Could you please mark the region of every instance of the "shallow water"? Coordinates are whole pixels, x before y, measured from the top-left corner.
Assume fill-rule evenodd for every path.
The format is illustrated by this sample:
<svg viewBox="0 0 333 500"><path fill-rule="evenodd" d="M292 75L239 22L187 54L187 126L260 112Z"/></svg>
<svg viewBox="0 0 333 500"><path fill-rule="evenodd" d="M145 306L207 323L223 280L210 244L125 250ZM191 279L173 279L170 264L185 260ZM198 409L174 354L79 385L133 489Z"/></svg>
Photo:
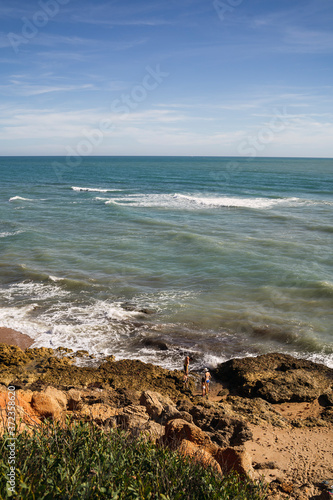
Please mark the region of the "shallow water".
<svg viewBox="0 0 333 500"><path fill-rule="evenodd" d="M109 157L85 158L79 167L67 166L64 158L0 158L0 325L18 329L34 338L36 346L60 346L89 350L96 355L114 354L118 357L133 357L171 367L181 367L185 351L192 353L194 367L210 366L232 357L275 351L285 352L333 365L332 329L333 277L333 160L318 159L271 159L144 157Z"/></svg>

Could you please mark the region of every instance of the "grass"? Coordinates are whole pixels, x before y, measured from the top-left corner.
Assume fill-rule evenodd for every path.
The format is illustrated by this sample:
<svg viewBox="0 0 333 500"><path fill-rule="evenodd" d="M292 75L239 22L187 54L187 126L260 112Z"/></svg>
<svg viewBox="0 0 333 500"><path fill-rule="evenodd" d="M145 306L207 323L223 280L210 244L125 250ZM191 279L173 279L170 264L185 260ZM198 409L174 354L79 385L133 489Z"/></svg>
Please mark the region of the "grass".
<svg viewBox="0 0 333 500"><path fill-rule="evenodd" d="M0 499L11 498L33 500L73 499L144 500L229 500L233 499L246 500L261 500L265 498L264 488L260 484L241 481L237 475L222 477L209 468L205 468L201 465L163 447L158 447L141 438L134 438L122 431L114 430L106 432L89 423L80 423L62 428L57 424L50 422L35 430L32 436L26 433L18 434L16 442L16 491L12 494L7 487L8 459L8 449L5 435L0 440Z"/></svg>

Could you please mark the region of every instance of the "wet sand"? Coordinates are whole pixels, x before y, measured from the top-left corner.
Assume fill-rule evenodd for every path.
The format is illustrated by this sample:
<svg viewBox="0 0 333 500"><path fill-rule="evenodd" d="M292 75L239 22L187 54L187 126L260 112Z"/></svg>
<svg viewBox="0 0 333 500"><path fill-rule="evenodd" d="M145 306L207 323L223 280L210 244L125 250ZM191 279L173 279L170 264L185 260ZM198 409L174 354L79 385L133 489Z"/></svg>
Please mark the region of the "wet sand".
<svg viewBox="0 0 333 500"><path fill-rule="evenodd" d="M20 347L21 349L25 349L30 347L33 344L34 340L32 339L27 335L21 333L9 328L4 327L0 327L0 343L4 343L10 345L14 345Z"/></svg>

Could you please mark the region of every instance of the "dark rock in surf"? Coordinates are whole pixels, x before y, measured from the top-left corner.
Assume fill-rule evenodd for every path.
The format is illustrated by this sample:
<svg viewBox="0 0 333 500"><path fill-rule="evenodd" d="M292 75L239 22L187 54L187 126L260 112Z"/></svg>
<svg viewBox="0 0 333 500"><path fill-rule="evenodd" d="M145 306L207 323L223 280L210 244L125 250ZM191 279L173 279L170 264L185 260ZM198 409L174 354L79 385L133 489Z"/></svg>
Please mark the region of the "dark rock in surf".
<svg viewBox="0 0 333 500"><path fill-rule="evenodd" d="M333 370L325 366L307 360L297 359L287 354L273 353L251 358L233 359L222 364L213 372L216 378L228 382L230 387L234 392L246 397L259 397L271 403L296 402L312 401L322 395L330 392L333 381Z"/></svg>
<svg viewBox="0 0 333 500"><path fill-rule="evenodd" d="M151 338L145 338L141 340L141 344L142 344L146 347L150 347L156 349L164 351L168 350L168 345L164 342L160 340Z"/></svg>

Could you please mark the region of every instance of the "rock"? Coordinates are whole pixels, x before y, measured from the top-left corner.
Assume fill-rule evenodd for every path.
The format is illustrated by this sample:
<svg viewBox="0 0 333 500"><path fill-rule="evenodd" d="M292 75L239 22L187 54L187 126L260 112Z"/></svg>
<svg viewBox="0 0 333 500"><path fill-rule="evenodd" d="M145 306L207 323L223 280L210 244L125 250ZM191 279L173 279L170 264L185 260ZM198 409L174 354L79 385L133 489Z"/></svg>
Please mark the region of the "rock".
<svg viewBox="0 0 333 500"><path fill-rule="evenodd" d="M225 388L221 390L220 390L217 395L217 396L222 397L224 397L228 395L229 394L229 390Z"/></svg>
<svg viewBox="0 0 333 500"><path fill-rule="evenodd" d="M185 439L181 441L178 451L184 456L189 456L193 460L200 463L205 467L211 466L214 470L222 475L222 471L220 466L210 453L196 444Z"/></svg>
<svg viewBox="0 0 333 500"><path fill-rule="evenodd" d="M31 404L33 393L34 392L30 390L26 390L20 389L16 391L17 404L22 405L23 403L24 402L28 404Z"/></svg>
<svg viewBox="0 0 333 500"><path fill-rule="evenodd" d="M0 344L0 382L7 386L12 384L18 387L22 384L30 384L36 386L47 385L58 388L71 387L79 388L96 387L104 389L112 388L116 390L137 391L155 391L173 398L181 398L183 389L182 375L180 371L171 371L136 360L125 360L115 361L114 357L110 356L98 366L77 366L72 364L76 353L72 353L70 360L67 349L59 349L55 351L45 348L37 348L22 350L15 346ZM189 384L194 387L192 379Z"/></svg>
<svg viewBox="0 0 333 500"><path fill-rule="evenodd" d="M169 447L173 449L178 448L180 444L184 439L193 443L204 449L212 455L217 452L218 446L212 442L208 435L198 427L185 421L181 419L176 419L168 422L165 427L165 434L163 440Z"/></svg>
<svg viewBox="0 0 333 500"><path fill-rule="evenodd" d="M234 359L220 365L214 372L216 378L228 382L230 387L237 391L241 395L247 397L260 397L272 403L295 402L301 402L312 401L324 393L329 392L332 385L333 369L310 361L294 358L286 354L273 353L255 357L240 359Z"/></svg>
<svg viewBox="0 0 333 500"><path fill-rule="evenodd" d="M257 382L256 395L272 403L293 402L312 401L318 397L322 389L325 388L325 384L324 380L320 380L318 375L315 379L313 375L302 370L293 370L270 380Z"/></svg>
<svg viewBox="0 0 333 500"><path fill-rule="evenodd" d="M313 497L311 498L314 500L331 500L332 496L328 491L322 491L320 494Z"/></svg>
<svg viewBox="0 0 333 500"><path fill-rule="evenodd" d="M321 415L321 418L326 422L333 424L333 407L328 407L326 408L325 408Z"/></svg>
<svg viewBox="0 0 333 500"><path fill-rule="evenodd" d="M240 416L243 416L247 421L256 425L262 425L268 423L283 428L289 427L289 421L278 412L271 403L269 403L263 399L259 398L248 398L236 396L228 396L226 402L235 413Z"/></svg>
<svg viewBox="0 0 333 500"><path fill-rule="evenodd" d="M53 356L55 351L51 348L48 348L42 347L40 348L31 348L26 350L25 352L27 356L31 359L46 358Z"/></svg>
<svg viewBox="0 0 333 500"><path fill-rule="evenodd" d="M185 411L180 411L179 414L181 416L177 417L180 418L190 423L194 423L193 418L191 414Z"/></svg>
<svg viewBox="0 0 333 500"><path fill-rule="evenodd" d="M147 412L152 419L157 420L161 417L163 410L163 404L161 400L161 395L155 392L149 391L144 391L140 398L140 404L146 407ZM163 400L164 404L172 404L172 402L169 398Z"/></svg>
<svg viewBox="0 0 333 500"><path fill-rule="evenodd" d="M167 421L178 418L182 418L181 413L176 409L175 405L171 404L168 404L164 406L162 414L160 423L164 425Z"/></svg>
<svg viewBox="0 0 333 500"><path fill-rule="evenodd" d="M32 407L41 419L48 418L53 418L59 420L62 415L62 409L57 400L54 398L42 392L34 392L32 397L31 404Z"/></svg>
<svg viewBox="0 0 333 500"><path fill-rule="evenodd" d="M58 352L62 354L68 354L73 353L73 350L69 348L65 348L65 347L60 346L54 350L56 351L54 352Z"/></svg>
<svg viewBox="0 0 333 500"><path fill-rule="evenodd" d="M151 442L155 444L157 442L163 437L165 431L164 426L161 425L155 422L150 420L144 424L140 433L141 436L146 436L147 439Z"/></svg>
<svg viewBox="0 0 333 500"><path fill-rule="evenodd" d="M194 405L189 400L185 399L178 400L176 406L179 412L185 411L184 412L190 413L190 411L193 407Z"/></svg>
<svg viewBox="0 0 333 500"><path fill-rule="evenodd" d="M248 454L243 447L229 447L227 448L220 448L214 456L214 457L219 464L224 474L227 474L234 471L238 473L241 476L246 477L252 479L254 478L254 471L252 467L252 463L251 458Z"/></svg>
<svg viewBox="0 0 333 500"><path fill-rule="evenodd" d="M67 404L67 397L64 391L61 391L53 387L49 386L43 391L46 395L47 395L56 400L59 404L62 409L62 410L66 410Z"/></svg>
<svg viewBox="0 0 333 500"><path fill-rule="evenodd" d="M212 440L222 447L241 445L248 440L252 439L252 433L249 428L247 423L242 420L230 416L224 406L207 408L197 405L190 410L194 423L206 432L209 432Z"/></svg>
<svg viewBox="0 0 333 500"><path fill-rule="evenodd" d="M267 462L257 463L252 467L257 470L258 469L265 470L263 469L268 469L272 470L276 468L278 468L277 467L275 463L276 462L268 461Z"/></svg>
<svg viewBox="0 0 333 500"><path fill-rule="evenodd" d="M32 408L31 404L33 392L28 390L29 391L25 391L20 389L14 392L16 397L15 402L16 423L17 427L16 432L20 433L28 429L26 424L31 425L37 425L41 423L41 421L38 415L36 415L36 411ZM0 415L3 411L4 420L0 418L0 434L3 429L7 427L7 416L6 406L9 400L8 396L8 392L7 388L0 388Z"/></svg>
<svg viewBox="0 0 333 500"><path fill-rule="evenodd" d="M332 407L333 405L333 391L326 392L328 393L322 394L319 398L319 404L325 407Z"/></svg>
<svg viewBox="0 0 333 500"><path fill-rule="evenodd" d="M76 358L80 358L89 356L89 352L85 350L79 350L75 352L74 355Z"/></svg>
<svg viewBox="0 0 333 500"><path fill-rule="evenodd" d="M5 344L0 344L0 365L7 366L19 366L24 364L29 361L29 358L25 352L21 349L19 347Z"/></svg>
<svg viewBox="0 0 333 500"><path fill-rule="evenodd" d="M137 431L138 434L141 431L143 426L148 422L149 416L146 410L146 407L141 405L131 405L122 409L122 410L117 416L117 425L125 430Z"/></svg>
<svg viewBox="0 0 333 500"><path fill-rule="evenodd" d="M156 392L150 391L144 391L140 398L140 404L146 407L147 412L152 419L162 424L173 418L180 418L180 414L176 407L170 398L162 395Z"/></svg>
<svg viewBox="0 0 333 500"><path fill-rule="evenodd" d="M67 399L68 409L72 411L75 411L80 410L81 406L82 408L82 402L81 391L74 389L70 389L67 393Z"/></svg>
<svg viewBox="0 0 333 500"><path fill-rule="evenodd" d="M168 345L164 342L158 339L149 338L145 338L141 340L141 343L146 347L151 347L154 349L158 349L164 351L168 350Z"/></svg>
<svg viewBox="0 0 333 500"><path fill-rule="evenodd" d="M118 409L110 407L109 405L98 403L90 405L84 405L80 411L79 416L82 417L93 420L99 424L104 424L107 419L111 419L118 414Z"/></svg>

